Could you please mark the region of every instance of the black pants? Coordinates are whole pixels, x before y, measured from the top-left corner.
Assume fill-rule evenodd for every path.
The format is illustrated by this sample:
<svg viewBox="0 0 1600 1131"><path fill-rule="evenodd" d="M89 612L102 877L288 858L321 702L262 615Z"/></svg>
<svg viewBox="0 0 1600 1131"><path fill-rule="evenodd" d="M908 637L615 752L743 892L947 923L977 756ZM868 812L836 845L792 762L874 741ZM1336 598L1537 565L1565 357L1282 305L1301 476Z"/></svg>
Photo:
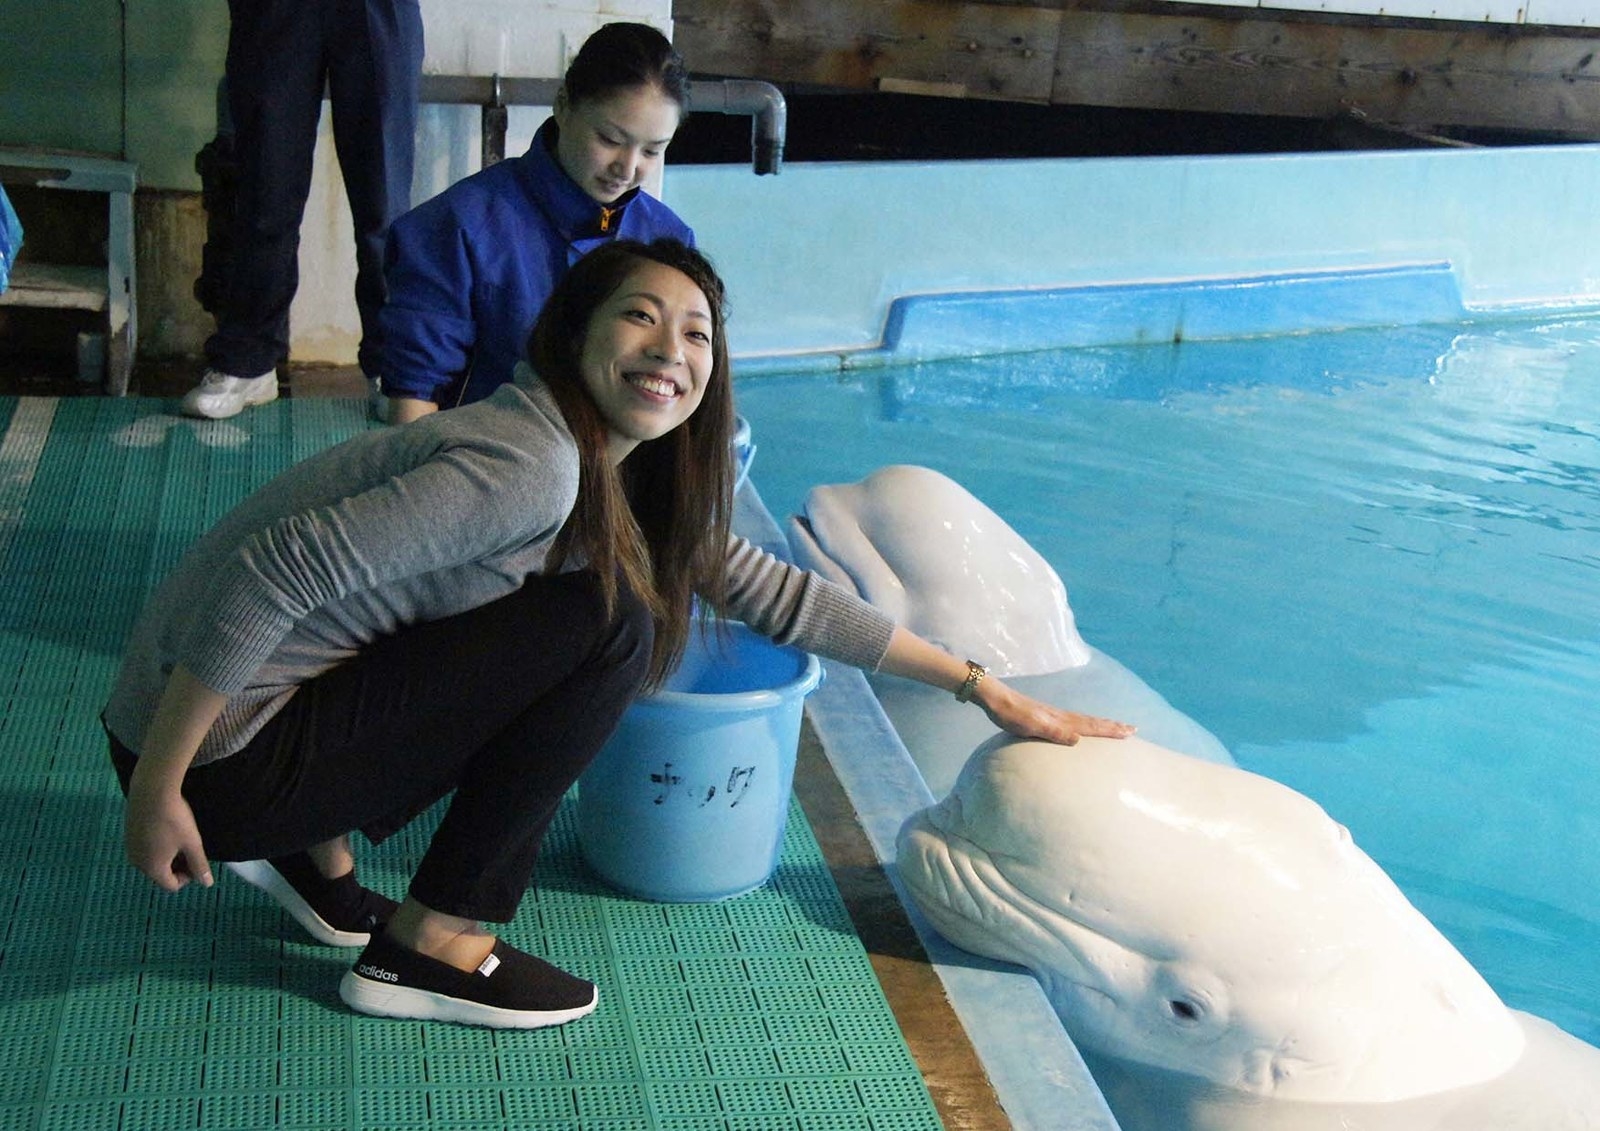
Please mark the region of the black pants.
<svg viewBox="0 0 1600 1131"><path fill-rule="evenodd" d="M377 317L385 296L381 264L388 223L409 208L424 35L418 0L230 0L230 30L226 67L226 84L239 170L231 265L218 312L218 327L204 348L209 365L234 376L253 377L271 370L288 356L290 306L298 285L299 230L311 183L317 130L325 88L330 96L335 145L355 230L357 270L355 294L363 331L357 359L369 378L381 374L381 345Z"/></svg>
<svg viewBox="0 0 1600 1131"><path fill-rule="evenodd" d="M644 681L654 636L650 614L624 587L615 616L606 618L592 573L529 578L520 591L476 610L408 628L363 650L356 658L305 684L247 746L230 756L190 770L182 785L210 857L235 860L285 855L359 828L375 842L394 832L453 789L455 794L410 885L411 895L430 908L465 918L509 922L532 876L540 843L563 796L605 742ZM112 759L125 790L137 757L113 738Z"/></svg>

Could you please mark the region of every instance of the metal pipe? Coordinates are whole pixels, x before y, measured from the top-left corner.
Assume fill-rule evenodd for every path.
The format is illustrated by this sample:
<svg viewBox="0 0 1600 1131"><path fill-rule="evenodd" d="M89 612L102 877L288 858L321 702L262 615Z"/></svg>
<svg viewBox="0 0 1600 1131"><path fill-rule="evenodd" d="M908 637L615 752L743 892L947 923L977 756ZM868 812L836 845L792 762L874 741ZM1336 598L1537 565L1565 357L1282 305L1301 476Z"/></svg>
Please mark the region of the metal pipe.
<svg viewBox="0 0 1600 1131"><path fill-rule="evenodd" d="M691 109L695 111L717 111L727 114L749 114L752 118L753 172L758 175L780 173L786 133L786 103L782 94L774 84L756 80L730 79L718 81L697 81L690 84Z"/></svg>
<svg viewBox="0 0 1600 1131"><path fill-rule="evenodd" d="M518 78L495 75L486 76L464 75L426 74L421 76L420 95L422 101L432 103L470 104L483 106L504 105L552 105L562 80L553 78Z"/></svg>
<svg viewBox="0 0 1600 1131"><path fill-rule="evenodd" d="M423 102L479 105L485 116L483 165L491 164L503 157L503 114L507 105L552 105L561 84L560 79L427 74L421 76L421 98ZM780 173L786 133L786 105L782 93L772 84L756 80L696 80L689 84L690 112L717 112L752 116L752 167L757 175ZM498 130L489 124L493 114L498 120Z"/></svg>

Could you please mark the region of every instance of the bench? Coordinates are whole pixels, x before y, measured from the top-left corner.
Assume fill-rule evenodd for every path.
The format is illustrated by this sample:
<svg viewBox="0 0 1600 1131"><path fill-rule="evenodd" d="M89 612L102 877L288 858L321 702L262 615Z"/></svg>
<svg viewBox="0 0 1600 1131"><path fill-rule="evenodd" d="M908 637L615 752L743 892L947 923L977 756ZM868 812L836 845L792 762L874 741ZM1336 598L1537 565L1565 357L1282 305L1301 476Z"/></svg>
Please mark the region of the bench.
<svg viewBox="0 0 1600 1131"><path fill-rule="evenodd" d="M98 156L0 147L0 183L107 194L110 226L104 268L29 262L25 244L22 260L13 267L8 290L0 294L0 306L78 309L105 314L107 335L105 386L110 395L126 394L137 344L133 194L137 182L135 164Z"/></svg>

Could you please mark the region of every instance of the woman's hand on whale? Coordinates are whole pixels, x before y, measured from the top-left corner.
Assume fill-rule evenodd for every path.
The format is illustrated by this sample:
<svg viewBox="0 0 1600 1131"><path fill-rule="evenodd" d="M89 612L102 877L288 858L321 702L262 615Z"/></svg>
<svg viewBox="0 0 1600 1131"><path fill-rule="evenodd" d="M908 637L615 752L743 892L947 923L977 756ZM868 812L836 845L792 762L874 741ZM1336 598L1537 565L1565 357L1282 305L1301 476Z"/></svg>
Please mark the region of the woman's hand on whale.
<svg viewBox="0 0 1600 1131"><path fill-rule="evenodd" d="M1124 738L1134 733L1135 727L1122 722L1067 711L1032 698L1008 686L994 676L974 671L975 664L958 658L902 627L895 630L879 670L950 691L981 707L997 727L1017 737L1073 745L1082 737Z"/></svg>
<svg viewBox="0 0 1600 1131"><path fill-rule="evenodd" d="M1065 745L1074 745L1082 737L1124 738L1134 734L1136 727L1119 721L1067 711L1032 698L989 676L980 682L972 697L973 702L981 706L997 727L1019 738L1043 740Z"/></svg>

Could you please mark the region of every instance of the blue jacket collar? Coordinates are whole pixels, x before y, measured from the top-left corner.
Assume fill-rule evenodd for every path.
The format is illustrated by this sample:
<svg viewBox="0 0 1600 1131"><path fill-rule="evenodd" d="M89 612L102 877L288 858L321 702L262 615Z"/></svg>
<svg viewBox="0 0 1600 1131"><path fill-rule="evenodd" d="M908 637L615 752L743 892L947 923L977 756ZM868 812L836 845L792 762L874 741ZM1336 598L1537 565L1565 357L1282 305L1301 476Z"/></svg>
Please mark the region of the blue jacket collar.
<svg viewBox="0 0 1600 1131"><path fill-rule="evenodd" d="M555 154L555 146L559 128L552 117L544 123L536 134L527 152L518 162L518 172L526 179L532 197L554 226L568 242L614 234L621 222L624 210L640 189L632 189L609 206L602 206L586 194L560 166Z"/></svg>

